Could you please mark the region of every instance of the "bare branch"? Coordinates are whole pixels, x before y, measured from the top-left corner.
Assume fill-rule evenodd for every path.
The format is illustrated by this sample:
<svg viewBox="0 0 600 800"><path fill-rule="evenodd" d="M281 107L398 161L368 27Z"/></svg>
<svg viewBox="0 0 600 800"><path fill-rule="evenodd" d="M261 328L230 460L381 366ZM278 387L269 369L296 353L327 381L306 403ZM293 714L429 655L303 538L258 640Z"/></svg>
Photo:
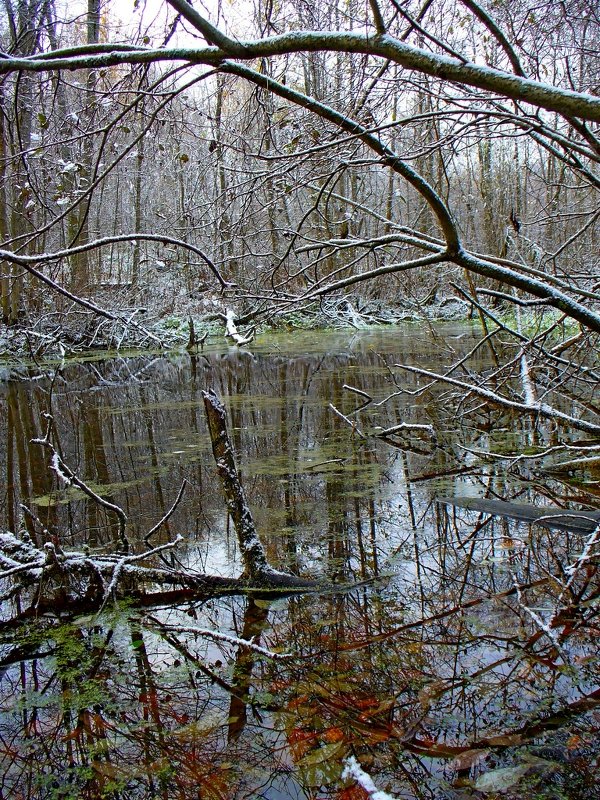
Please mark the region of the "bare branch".
<svg viewBox="0 0 600 800"><path fill-rule="evenodd" d="M424 369L408 365L396 364L396 367L434 380L443 382L460 388L464 391L480 397L491 404L500 406L531 415L536 415L572 426L577 429L596 434L600 433L600 425L583 420L564 413L541 402L537 402L530 405L505 398L490 390L462 381Z"/></svg>

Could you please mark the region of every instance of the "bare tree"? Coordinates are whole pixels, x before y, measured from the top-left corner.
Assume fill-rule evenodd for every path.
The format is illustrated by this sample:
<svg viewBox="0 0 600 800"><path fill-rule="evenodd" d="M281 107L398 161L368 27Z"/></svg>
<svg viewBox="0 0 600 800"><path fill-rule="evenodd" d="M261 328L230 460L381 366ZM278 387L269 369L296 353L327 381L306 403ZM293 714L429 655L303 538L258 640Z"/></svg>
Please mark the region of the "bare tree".
<svg viewBox="0 0 600 800"><path fill-rule="evenodd" d="M59 265L90 259L97 249L100 272L108 270L107 247L123 272L155 288L157 304L176 309L178 293L210 296L235 280L234 313L238 323L331 302L331 312L357 325L377 318L374 302L410 303L417 310L440 292L477 311L488 348L497 332L511 345L494 350L498 372L489 378L486 402L503 402L502 383L516 378L522 408L559 410L566 387L576 408L557 415L566 426L581 415L594 427L588 356L600 326L597 262L599 140L598 66L593 57L599 39L597 13L587 1L548 5L542 16L526 1L490 8L477 2L378 3L322 6L265 4L244 21L224 15L219 28L185 0L168 0L166 32L133 43L87 36L87 43L64 46L46 37L36 16L36 47L7 53L0 61L0 72L23 110L35 75L81 75L87 118L83 157L86 184L63 211L53 206L39 179L38 222L12 236L3 220L5 277L6 319L15 320L9 299L26 271L88 309L97 310L98 298L65 281ZM146 242L145 259L170 275L173 300L165 292L166 279L141 268L141 241ZM497 311L522 317L524 307L535 317L536 335L532 339L520 317L514 325ZM114 236L94 238L86 233L91 206L97 208L96 225ZM179 277L177 255L183 247L195 259ZM3 159L3 192L11 191L9 169L20 161ZM148 83L127 80L131 70L150 68ZM30 114L22 130L44 127L48 119ZM71 230L63 247L63 223L78 218L78 232ZM135 199L128 209L122 201L122 186L130 186ZM20 127L4 118L4 140ZM98 125L98 150L91 165L94 125ZM187 29L186 38L171 41L178 24Z"/></svg>

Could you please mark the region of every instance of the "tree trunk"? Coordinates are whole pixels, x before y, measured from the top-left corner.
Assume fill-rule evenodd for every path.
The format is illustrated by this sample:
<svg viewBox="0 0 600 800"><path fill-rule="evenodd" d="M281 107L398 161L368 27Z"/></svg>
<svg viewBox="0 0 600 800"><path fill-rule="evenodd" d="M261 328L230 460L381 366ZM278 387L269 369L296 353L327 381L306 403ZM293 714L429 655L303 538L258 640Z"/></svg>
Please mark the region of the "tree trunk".
<svg viewBox="0 0 600 800"><path fill-rule="evenodd" d="M84 117L89 128L88 133L83 139L80 157L80 168L75 180L81 191L87 190L92 179L93 165L95 154L95 144L92 132L96 115L95 104L95 92L97 80L97 69L87 70L86 87L87 98L84 109ZM73 211L69 218L68 230L70 245L83 245L90 241L89 216L91 198L87 196ZM71 280L70 287L73 292L89 291L91 283L91 267L89 253L85 251L73 256L71 260ZM88 0L87 17L87 31L86 42L89 46L100 42L100 0Z"/></svg>
<svg viewBox="0 0 600 800"><path fill-rule="evenodd" d="M244 565L245 575L255 584L269 588L288 588L292 591L313 587L318 588L320 584L316 581L299 578L294 575L277 571L269 563L263 546L259 539L238 473L231 443L228 436L225 410L214 391L202 392L208 423L213 453L222 483L229 513L233 521Z"/></svg>

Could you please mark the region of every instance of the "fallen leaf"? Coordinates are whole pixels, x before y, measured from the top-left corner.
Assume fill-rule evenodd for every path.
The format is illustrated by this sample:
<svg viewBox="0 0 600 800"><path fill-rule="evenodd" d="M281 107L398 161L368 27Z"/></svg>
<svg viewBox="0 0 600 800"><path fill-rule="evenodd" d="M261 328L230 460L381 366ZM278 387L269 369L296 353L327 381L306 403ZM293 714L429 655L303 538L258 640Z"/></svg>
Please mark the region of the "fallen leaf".
<svg viewBox="0 0 600 800"><path fill-rule="evenodd" d="M336 742L327 744L313 750L305 756L298 762L298 766L303 767L310 767L324 763L333 759L337 759L346 749L343 742Z"/></svg>
<svg viewBox="0 0 600 800"><path fill-rule="evenodd" d="M490 751L486 749L472 749L460 754L450 762L449 766L457 771L461 771L469 769L483 760L488 755Z"/></svg>
<svg viewBox="0 0 600 800"><path fill-rule="evenodd" d="M521 766L496 769L479 776L474 785L476 790L487 793L506 791L516 785L530 771L528 766L524 765L519 765Z"/></svg>

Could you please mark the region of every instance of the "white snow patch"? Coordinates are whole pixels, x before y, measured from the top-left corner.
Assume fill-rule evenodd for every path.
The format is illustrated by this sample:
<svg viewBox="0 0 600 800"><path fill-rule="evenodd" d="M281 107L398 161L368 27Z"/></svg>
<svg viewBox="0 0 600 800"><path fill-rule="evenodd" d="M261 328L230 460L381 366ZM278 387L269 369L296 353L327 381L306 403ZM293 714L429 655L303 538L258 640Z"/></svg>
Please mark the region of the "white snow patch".
<svg viewBox="0 0 600 800"><path fill-rule="evenodd" d="M384 791L378 790L372 779L362 768L354 756L351 756L346 759L344 769L342 773L342 779L353 779L357 781L364 790L368 793L371 800L397 800L393 796Z"/></svg>

